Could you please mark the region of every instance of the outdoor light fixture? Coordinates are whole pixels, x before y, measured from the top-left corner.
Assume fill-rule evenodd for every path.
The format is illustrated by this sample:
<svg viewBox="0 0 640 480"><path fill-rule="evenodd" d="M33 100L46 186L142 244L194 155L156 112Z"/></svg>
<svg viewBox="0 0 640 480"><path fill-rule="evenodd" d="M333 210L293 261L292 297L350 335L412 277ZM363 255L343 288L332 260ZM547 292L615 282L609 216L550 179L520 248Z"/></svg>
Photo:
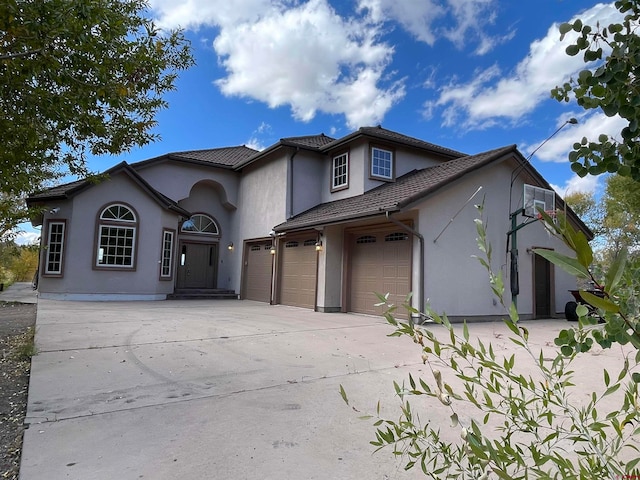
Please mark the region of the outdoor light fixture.
<svg viewBox="0 0 640 480"><path fill-rule="evenodd" d="M319 241L315 243L315 250L318 252L322 251L323 249L322 241Z"/></svg>
<svg viewBox="0 0 640 480"><path fill-rule="evenodd" d="M229 251L233 251L234 250L234 246L233 242L230 242L227 248L228 248Z"/></svg>
<svg viewBox="0 0 640 480"><path fill-rule="evenodd" d="M48 212L52 215L53 215L57 214L60 210L60 208L59 207L55 207L53 208Z"/></svg>
<svg viewBox="0 0 640 480"><path fill-rule="evenodd" d="M271 255L275 255L276 254L276 250L274 245L272 245L270 249L270 253Z"/></svg>

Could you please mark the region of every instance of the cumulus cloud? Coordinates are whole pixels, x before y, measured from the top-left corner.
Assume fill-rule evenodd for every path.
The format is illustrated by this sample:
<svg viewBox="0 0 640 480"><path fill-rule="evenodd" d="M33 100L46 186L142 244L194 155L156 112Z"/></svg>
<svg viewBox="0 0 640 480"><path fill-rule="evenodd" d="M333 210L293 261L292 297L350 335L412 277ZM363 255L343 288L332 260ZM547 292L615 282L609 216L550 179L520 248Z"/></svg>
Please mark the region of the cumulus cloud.
<svg viewBox="0 0 640 480"><path fill-rule="evenodd" d="M462 125L466 128L481 129L494 124L498 119L516 120L531 112L543 101L548 100L550 90L567 80L585 67L584 62L581 56L570 57L565 54L565 49L575 37L575 33L567 35L564 41L560 42L557 24L552 24L544 38L534 41L531 45L527 57L520 61L513 72L503 73L498 65L494 65L483 71L476 72L471 81L461 83L455 79L441 89L440 95L435 104L443 109L443 126L450 126L455 124ZM573 18L581 18L583 23L594 25L598 22L607 25L612 22L620 20L621 16L612 4L599 4Z"/></svg>
<svg viewBox="0 0 640 480"><path fill-rule="evenodd" d="M214 27L216 36L212 44L226 73L215 81L216 86L227 96L261 101L273 108L290 106L293 117L301 121L309 121L319 112L344 116L349 128L380 123L388 111L406 95L405 78L397 78L389 68L394 56L394 48L382 39L389 29L399 26L421 41L431 45L440 38L453 42L459 49L475 43L470 49L482 55L508 37L491 37L484 32L484 27L493 22L495 0L428 0L417 2L410 0L359 0L352 14L340 15L331 7L331 0L223 0L150 0L150 6L159 27L167 29L179 27L196 31L204 27Z"/></svg>
<svg viewBox="0 0 640 480"><path fill-rule="evenodd" d="M578 192L594 194L600 189L600 182L601 178L597 176L588 175L584 177L579 177L574 175L574 176L567 180L564 185L559 185L551 184L551 187L555 190L557 194L564 198L569 194Z"/></svg>
<svg viewBox="0 0 640 480"><path fill-rule="evenodd" d="M20 231L16 236L14 240L16 244L21 245L38 245L40 238L40 232L28 231Z"/></svg>
<svg viewBox="0 0 640 480"><path fill-rule="evenodd" d="M605 134L614 138L618 137L620 132L629 123L618 116L608 117L601 113L574 112L574 114L567 114L561 118L556 128L558 128L563 125L566 119L572 116L578 119L578 125L569 125L565 127L556 135L547 141L542 139L529 145L521 146L522 150L526 155L530 155L536 148L544 142L544 145L535 152L536 159L546 162L568 162L567 152L571 151L574 143L579 142L584 137L591 141L597 141L599 134Z"/></svg>
<svg viewBox="0 0 640 480"><path fill-rule="evenodd" d="M444 2L433 0L426 0L418 2L414 0L359 0L358 5L358 11L366 11L374 22L392 21L397 23L419 41L432 45L440 38L446 38L460 49L472 44L478 45L473 49L475 53L481 55L486 53L499 44L511 37L513 32L500 36L491 36L486 33L485 27L494 23L496 17L495 10L496 0L448 0Z"/></svg>

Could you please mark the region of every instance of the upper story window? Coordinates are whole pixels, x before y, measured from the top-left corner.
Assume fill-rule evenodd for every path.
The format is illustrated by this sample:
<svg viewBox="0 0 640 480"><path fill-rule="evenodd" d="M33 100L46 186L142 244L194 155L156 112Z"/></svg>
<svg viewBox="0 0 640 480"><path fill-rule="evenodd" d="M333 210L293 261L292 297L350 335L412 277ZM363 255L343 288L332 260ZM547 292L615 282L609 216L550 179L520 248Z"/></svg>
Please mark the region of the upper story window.
<svg viewBox="0 0 640 480"><path fill-rule="evenodd" d="M133 269L135 265L135 255L137 228L138 224L136 213L129 207L122 204L111 204L103 209L99 216L98 235L95 266L101 268L110 268Z"/></svg>
<svg viewBox="0 0 640 480"><path fill-rule="evenodd" d="M394 180L394 161L393 157L394 155L393 151L375 147L371 147L371 156L370 163L371 167L370 172L372 178L387 180Z"/></svg>
<svg viewBox="0 0 640 480"><path fill-rule="evenodd" d="M348 188L349 177L348 179L349 171L349 157L347 152L333 157L332 166L332 181L331 190L334 191L340 190Z"/></svg>
<svg viewBox="0 0 640 480"><path fill-rule="evenodd" d="M205 214L194 214L191 218L184 222L181 229L181 232L188 233L218 235L220 234L218 226L213 218Z"/></svg>

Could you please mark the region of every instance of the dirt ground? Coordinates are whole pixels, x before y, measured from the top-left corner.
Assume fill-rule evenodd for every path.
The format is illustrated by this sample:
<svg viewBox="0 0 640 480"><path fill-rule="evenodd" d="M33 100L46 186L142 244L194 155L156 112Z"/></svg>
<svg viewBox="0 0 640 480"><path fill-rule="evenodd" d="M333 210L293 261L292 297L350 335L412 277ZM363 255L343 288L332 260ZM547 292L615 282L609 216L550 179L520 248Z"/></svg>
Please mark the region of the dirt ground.
<svg viewBox="0 0 640 480"><path fill-rule="evenodd" d="M26 412L30 368L31 362L25 359L17 358L19 346L29 334L30 327L35 325L37 304L28 304L0 302L0 443L0 479L18 479L24 427L23 423Z"/></svg>

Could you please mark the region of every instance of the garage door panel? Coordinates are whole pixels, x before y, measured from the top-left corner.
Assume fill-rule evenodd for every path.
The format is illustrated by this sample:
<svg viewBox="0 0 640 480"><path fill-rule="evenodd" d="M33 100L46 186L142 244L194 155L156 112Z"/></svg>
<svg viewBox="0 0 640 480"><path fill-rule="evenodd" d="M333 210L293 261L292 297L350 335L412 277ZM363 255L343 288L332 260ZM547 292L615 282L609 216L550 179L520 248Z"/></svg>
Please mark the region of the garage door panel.
<svg viewBox="0 0 640 480"><path fill-rule="evenodd" d="M354 312L374 314L383 314L383 307L374 307L379 300L375 293L385 294L389 293L389 303L401 304L410 291L411 265L411 242L408 235L403 232L390 232L369 232L352 236L351 242L350 283L349 309Z"/></svg>
<svg viewBox="0 0 640 480"><path fill-rule="evenodd" d="M315 304L316 277L317 265L317 254L315 250L315 239L307 237L305 238L287 240L282 251L280 298L280 303L287 305L298 306L308 308L314 308Z"/></svg>
<svg viewBox="0 0 640 480"><path fill-rule="evenodd" d="M245 260L245 278L244 299L266 302L270 302L271 290L272 264L272 257L270 253L271 243L261 242L247 244L247 248Z"/></svg>

